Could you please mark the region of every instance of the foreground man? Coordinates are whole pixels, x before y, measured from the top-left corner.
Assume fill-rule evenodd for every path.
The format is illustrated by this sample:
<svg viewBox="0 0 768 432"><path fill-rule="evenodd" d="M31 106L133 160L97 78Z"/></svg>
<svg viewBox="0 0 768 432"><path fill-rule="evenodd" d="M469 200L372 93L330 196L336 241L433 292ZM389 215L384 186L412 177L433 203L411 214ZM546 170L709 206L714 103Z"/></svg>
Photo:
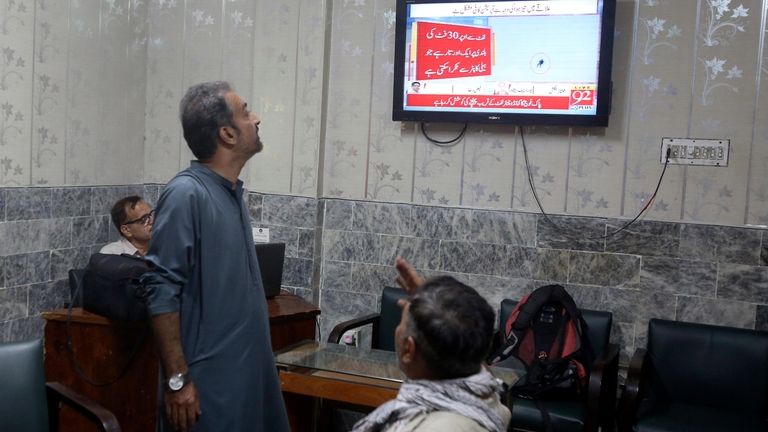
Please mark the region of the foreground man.
<svg viewBox="0 0 768 432"><path fill-rule="evenodd" d="M503 384L491 375L483 365L490 348L493 333L494 313L491 307L475 290L448 276L438 277L421 284L422 279L407 262L399 258L396 264L400 275L397 280L411 295L408 301L401 300L400 304L403 309L401 320L395 332L395 344L400 368L408 378L401 387L395 400L385 403L355 425L353 432L411 432L448 431L457 432L506 431L511 417L510 411L500 401L499 394Z"/></svg>
<svg viewBox="0 0 768 432"><path fill-rule="evenodd" d="M160 196L148 257L158 268L143 277L147 292L153 331L164 370L164 420L161 431L289 431L288 424L271 348L266 301L256 259L247 209L243 202L243 185L238 177L245 163L263 148L258 133L259 118L250 112L246 103L223 81L192 86L181 101L180 111L184 136L197 161L170 181Z"/></svg>

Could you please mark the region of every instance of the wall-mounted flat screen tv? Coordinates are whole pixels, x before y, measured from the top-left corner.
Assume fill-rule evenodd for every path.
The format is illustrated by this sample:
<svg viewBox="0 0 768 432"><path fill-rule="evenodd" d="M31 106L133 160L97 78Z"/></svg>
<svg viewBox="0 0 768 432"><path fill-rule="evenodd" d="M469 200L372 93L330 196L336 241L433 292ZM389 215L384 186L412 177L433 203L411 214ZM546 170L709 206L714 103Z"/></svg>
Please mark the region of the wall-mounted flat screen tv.
<svg viewBox="0 0 768 432"><path fill-rule="evenodd" d="M394 72L393 121L404 121L562 125L607 126L610 108L611 86L611 70L616 0L535 0L469 1L434 0L397 0Z"/></svg>

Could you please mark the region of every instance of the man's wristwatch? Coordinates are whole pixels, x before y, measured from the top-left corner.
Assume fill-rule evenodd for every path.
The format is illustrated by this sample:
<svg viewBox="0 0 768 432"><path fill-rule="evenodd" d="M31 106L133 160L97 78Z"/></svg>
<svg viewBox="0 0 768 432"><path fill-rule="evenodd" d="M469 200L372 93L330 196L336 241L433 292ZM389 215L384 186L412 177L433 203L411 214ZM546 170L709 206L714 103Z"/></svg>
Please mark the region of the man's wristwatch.
<svg viewBox="0 0 768 432"><path fill-rule="evenodd" d="M167 390L171 392L176 392L181 390L185 385L189 383L189 376L185 373L178 373L169 377L166 383Z"/></svg>

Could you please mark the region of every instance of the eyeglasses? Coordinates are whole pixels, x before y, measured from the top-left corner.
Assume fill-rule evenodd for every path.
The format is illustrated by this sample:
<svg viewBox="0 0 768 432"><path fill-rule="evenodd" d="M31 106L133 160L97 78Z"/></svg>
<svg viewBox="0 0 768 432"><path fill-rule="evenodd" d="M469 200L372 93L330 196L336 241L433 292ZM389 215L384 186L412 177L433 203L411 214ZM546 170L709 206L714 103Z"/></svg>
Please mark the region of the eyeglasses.
<svg viewBox="0 0 768 432"><path fill-rule="evenodd" d="M130 221L125 222L121 225L128 225L138 223L140 223L145 226L149 224L150 222L154 221L155 214L155 210L153 210L146 214L145 214L138 218Z"/></svg>

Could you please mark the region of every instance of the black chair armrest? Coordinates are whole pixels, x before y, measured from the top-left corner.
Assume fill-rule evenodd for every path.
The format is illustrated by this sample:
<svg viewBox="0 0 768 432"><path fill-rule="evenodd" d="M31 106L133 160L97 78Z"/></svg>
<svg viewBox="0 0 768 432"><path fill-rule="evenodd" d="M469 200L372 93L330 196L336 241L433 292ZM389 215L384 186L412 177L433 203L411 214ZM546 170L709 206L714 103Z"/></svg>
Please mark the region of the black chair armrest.
<svg viewBox="0 0 768 432"><path fill-rule="evenodd" d="M619 431L631 431L635 419L637 414L637 410L644 391L642 384L643 370L646 366L645 359L647 351L643 348L637 348L629 364L625 386L619 404Z"/></svg>
<svg viewBox="0 0 768 432"><path fill-rule="evenodd" d="M616 403L616 387L618 376L618 358L619 346L615 344L609 344L603 356L594 361L589 379L587 391L587 422L584 431L597 431L599 426L605 432L613 431L614 415Z"/></svg>
<svg viewBox="0 0 768 432"><path fill-rule="evenodd" d="M65 404L73 409L97 425L101 431L108 432L120 432L121 429L116 418L112 413L102 406L58 382L47 382L46 386L48 402L49 420L51 424L51 431L56 431L59 429L58 420L59 402Z"/></svg>
<svg viewBox="0 0 768 432"><path fill-rule="evenodd" d="M370 324L374 325L374 338L375 336L380 318L380 314L376 313L352 319L338 324L334 327L329 336L327 341L330 343L339 343L344 333L350 330Z"/></svg>

